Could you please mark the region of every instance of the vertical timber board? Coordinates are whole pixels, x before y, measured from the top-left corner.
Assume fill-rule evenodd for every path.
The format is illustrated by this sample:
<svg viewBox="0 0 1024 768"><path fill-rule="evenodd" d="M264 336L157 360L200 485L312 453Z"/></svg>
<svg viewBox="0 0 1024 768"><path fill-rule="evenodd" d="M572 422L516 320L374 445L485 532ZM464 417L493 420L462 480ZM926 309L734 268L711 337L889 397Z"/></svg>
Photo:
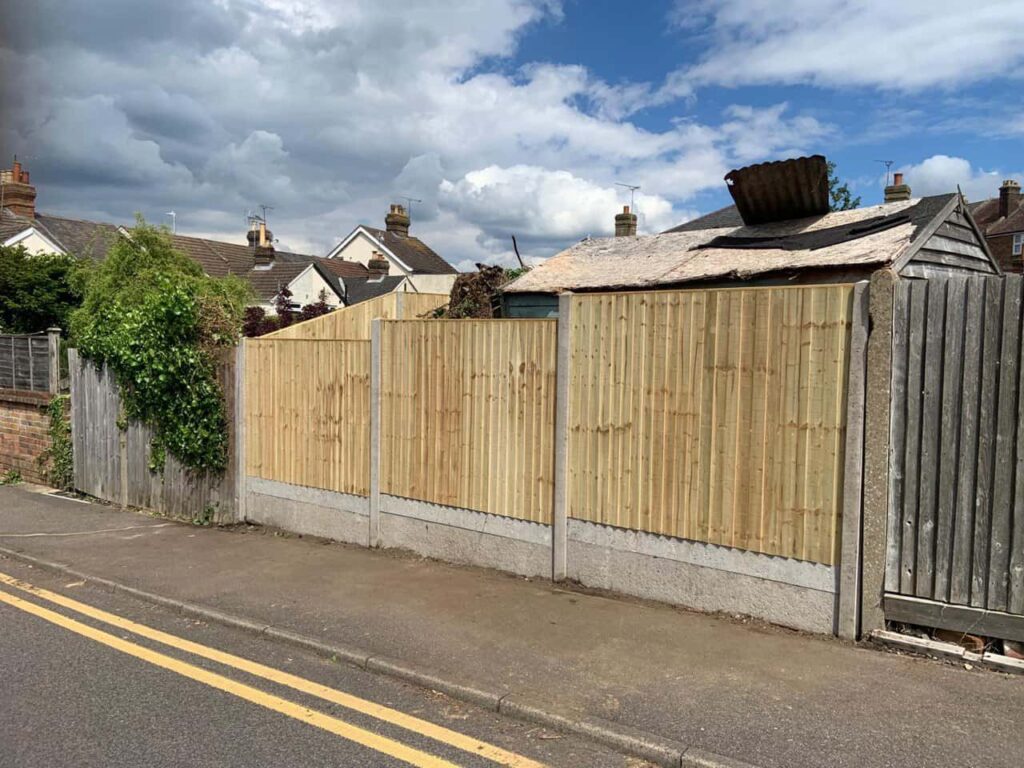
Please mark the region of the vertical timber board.
<svg viewBox="0 0 1024 768"><path fill-rule="evenodd" d="M939 477L942 390L942 369L944 357L946 295L947 280L928 280L916 283L927 286L927 306L924 325L925 344L921 364L922 370L920 412L920 455L917 469L918 485L918 529L914 589L918 597L933 598L935 579L935 553L937 518L937 488Z"/></svg>
<svg viewBox="0 0 1024 768"><path fill-rule="evenodd" d="M1004 295L1000 351L998 401L996 422L995 461L990 530L988 585L985 607L991 610L1005 611L1007 607L1007 594L1013 499L1018 407L1020 360L1021 289L1022 279L1018 274L1004 277Z"/></svg>
<svg viewBox="0 0 1024 768"><path fill-rule="evenodd" d="M946 283L945 312L944 353L941 360L941 416L939 446L939 458L934 476L937 484L934 560L934 583L932 598L948 602L951 592L953 557L959 477L959 465L963 394L962 385L964 373L963 354L965 339L965 320L967 279L952 278Z"/></svg>
<svg viewBox="0 0 1024 768"><path fill-rule="evenodd" d="M885 588L889 591L900 592L902 565L901 555L904 529L902 511L905 481L907 391L907 359L910 307L910 281L902 280L895 283L893 296L891 381L889 463L890 469L888 496L889 509L886 544Z"/></svg>
<svg viewBox="0 0 1024 768"><path fill-rule="evenodd" d="M910 281L909 286L909 305L907 370L904 469L904 488L901 507L902 535L900 588L903 594L916 594L916 586L920 509L922 434L922 418L924 386L924 361L929 281Z"/></svg>
<svg viewBox="0 0 1024 768"><path fill-rule="evenodd" d="M569 516L591 522L828 564L838 561L841 530L852 285L806 287L723 289L574 295L571 325Z"/></svg>

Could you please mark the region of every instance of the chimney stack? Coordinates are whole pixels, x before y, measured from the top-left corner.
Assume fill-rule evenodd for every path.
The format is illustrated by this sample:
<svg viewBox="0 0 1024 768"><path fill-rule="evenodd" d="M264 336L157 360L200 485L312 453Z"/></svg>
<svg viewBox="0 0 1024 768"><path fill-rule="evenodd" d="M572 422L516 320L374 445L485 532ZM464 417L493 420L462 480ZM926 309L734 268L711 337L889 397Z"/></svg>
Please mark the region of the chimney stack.
<svg viewBox="0 0 1024 768"><path fill-rule="evenodd" d="M385 216L386 231L402 237L409 237L410 218L403 206L398 204L391 204L390 212Z"/></svg>
<svg viewBox="0 0 1024 768"><path fill-rule="evenodd" d="M893 176L893 184L885 187L884 194L884 202L889 203L893 202L906 201L911 199L911 188L903 181L903 173L897 171Z"/></svg>
<svg viewBox="0 0 1024 768"><path fill-rule="evenodd" d="M999 195L999 214L1000 218L1005 218L1013 213L1019 208L1021 200L1021 185L1013 179L1003 180Z"/></svg>
<svg viewBox="0 0 1024 768"><path fill-rule="evenodd" d="M379 252L374 250L367 264L367 268L369 273L369 279L379 281L389 274L389 261Z"/></svg>
<svg viewBox="0 0 1024 768"><path fill-rule="evenodd" d="M616 214L615 219L615 237L621 237L636 236L637 232L637 218L636 214L631 212L629 206L624 206L622 213Z"/></svg>
<svg viewBox="0 0 1024 768"><path fill-rule="evenodd" d="M275 254L272 233L266 226L266 221L254 218L251 223L250 229L247 234L248 243L253 250L255 269L270 269L273 265Z"/></svg>
<svg viewBox="0 0 1024 768"><path fill-rule="evenodd" d="M30 184L30 173L22 169L21 163L15 157L10 170L0 170L0 196L4 208L8 209L16 215L31 219L35 219L36 188Z"/></svg>

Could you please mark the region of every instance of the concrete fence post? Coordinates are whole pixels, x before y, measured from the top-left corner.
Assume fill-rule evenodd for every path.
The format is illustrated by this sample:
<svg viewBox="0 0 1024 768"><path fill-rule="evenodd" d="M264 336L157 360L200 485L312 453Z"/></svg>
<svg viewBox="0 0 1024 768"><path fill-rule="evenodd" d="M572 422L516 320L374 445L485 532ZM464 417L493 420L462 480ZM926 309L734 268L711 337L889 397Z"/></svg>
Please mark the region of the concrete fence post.
<svg viewBox="0 0 1024 768"><path fill-rule="evenodd" d="M867 282L856 283L853 291L847 396L844 477L838 603L836 626L837 634L846 639L855 640L859 638L860 611L861 541L862 537L865 401L869 316Z"/></svg>
<svg viewBox="0 0 1024 768"><path fill-rule="evenodd" d="M565 580L567 576L568 473L569 404L571 309L572 293L559 294L557 329L557 351L554 448L554 492L552 512L552 580L557 581Z"/></svg>
<svg viewBox="0 0 1024 768"><path fill-rule="evenodd" d="M381 377L381 319L372 319L371 324L371 372L370 395L370 462L369 493L369 547L380 547L380 460L381 399L380 395Z"/></svg>
<svg viewBox="0 0 1024 768"><path fill-rule="evenodd" d="M246 414L245 391L245 356L247 340L243 337L236 348L234 385L235 389L234 411L235 437L236 505L235 517L237 522L247 522L247 470L246 447Z"/></svg>
<svg viewBox="0 0 1024 768"><path fill-rule="evenodd" d="M395 301L395 319L405 319L404 292L402 291L394 291Z"/></svg>
<svg viewBox="0 0 1024 768"><path fill-rule="evenodd" d="M861 611L860 632L865 633L884 628L884 616L882 606L885 572L887 525L889 510L889 458L894 284L897 278L893 270L877 270L871 277L869 291L869 333L867 347L863 517L861 587Z"/></svg>

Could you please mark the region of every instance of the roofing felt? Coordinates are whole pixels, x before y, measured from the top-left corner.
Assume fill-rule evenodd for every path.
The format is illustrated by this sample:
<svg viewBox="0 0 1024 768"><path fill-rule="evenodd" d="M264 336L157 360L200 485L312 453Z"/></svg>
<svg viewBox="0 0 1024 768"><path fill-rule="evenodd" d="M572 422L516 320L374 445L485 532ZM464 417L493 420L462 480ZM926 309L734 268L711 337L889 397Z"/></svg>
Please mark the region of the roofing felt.
<svg viewBox="0 0 1024 768"><path fill-rule="evenodd" d="M458 271L418 238L410 236L404 236L371 227L366 226L362 227L380 242L414 273L425 274L453 274Z"/></svg>
<svg viewBox="0 0 1024 768"><path fill-rule="evenodd" d="M504 288L507 293L548 293L566 290L607 290L669 285L709 280L740 279L777 272L825 268L872 267L895 262L910 245L917 233L951 201L953 194L838 212L798 220L754 226L727 227L638 237L603 238L583 241L551 258ZM716 237L775 240L808 235L804 248L785 249L764 241L761 247L708 247ZM861 234L824 247L809 247L833 235L828 229L865 229ZM867 222L901 213L907 218L881 229L862 226Z"/></svg>

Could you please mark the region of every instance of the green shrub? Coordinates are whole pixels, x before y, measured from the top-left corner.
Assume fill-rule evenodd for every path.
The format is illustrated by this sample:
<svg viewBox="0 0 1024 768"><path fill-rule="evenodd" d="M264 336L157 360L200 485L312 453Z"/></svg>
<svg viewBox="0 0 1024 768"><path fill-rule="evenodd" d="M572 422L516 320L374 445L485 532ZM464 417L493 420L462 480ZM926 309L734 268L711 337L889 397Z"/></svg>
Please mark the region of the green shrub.
<svg viewBox="0 0 1024 768"><path fill-rule="evenodd" d="M85 279L83 305L71 315L71 336L82 355L98 364L106 364L115 374L121 391L125 420L140 420L154 431L151 469L162 470L167 452L195 471L223 471L227 460L227 422L223 394L216 375L218 352L234 345L239 337L244 309L252 296L247 285L236 277L217 279L205 275L198 264L174 249L167 230L148 226L140 219L128 237L119 238L103 262Z"/></svg>
<svg viewBox="0 0 1024 768"><path fill-rule="evenodd" d="M71 490L73 486L73 449L71 437L71 428L68 412L70 398L66 395L58 395L48 404L50 447L39 458L40 465L46 466L46 477L51 486L63 490Z"/></svg>

